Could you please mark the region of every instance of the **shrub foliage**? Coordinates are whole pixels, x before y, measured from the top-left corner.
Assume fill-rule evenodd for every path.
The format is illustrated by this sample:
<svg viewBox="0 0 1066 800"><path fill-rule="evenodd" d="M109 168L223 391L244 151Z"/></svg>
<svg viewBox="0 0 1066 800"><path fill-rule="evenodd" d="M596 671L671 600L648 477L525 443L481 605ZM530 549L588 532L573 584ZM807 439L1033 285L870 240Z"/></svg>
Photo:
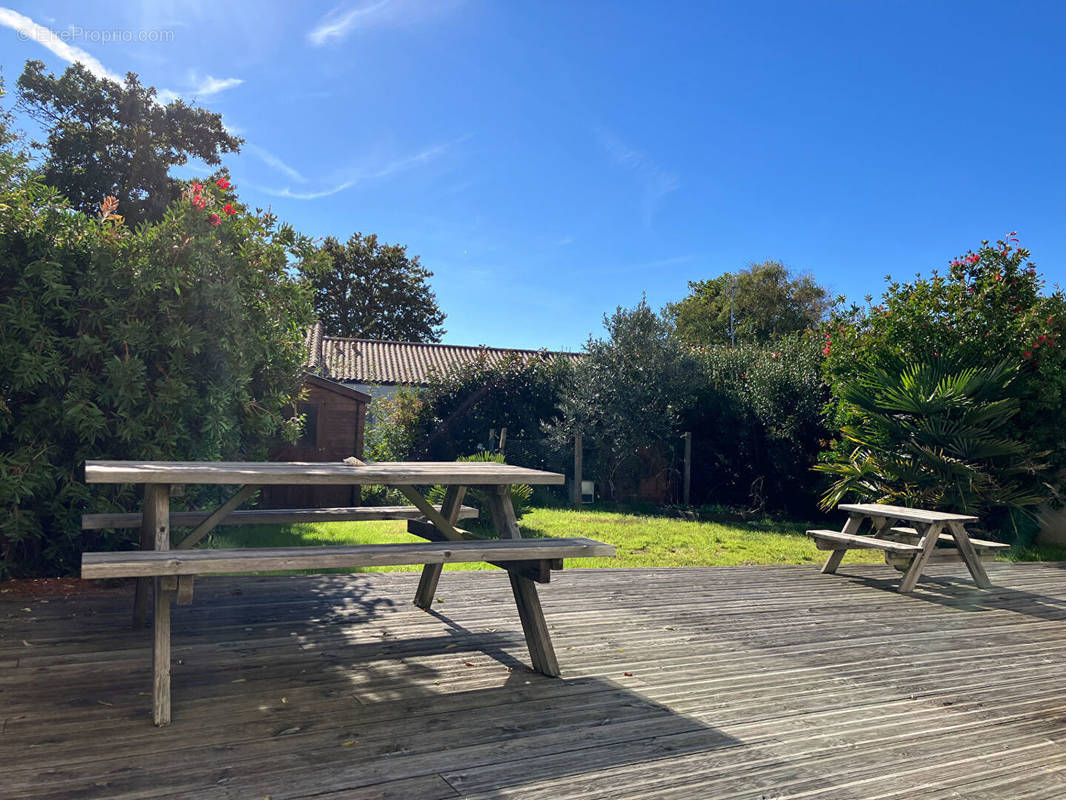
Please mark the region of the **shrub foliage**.
<svg viewBox="0 0 1066 800"><path fill-rule="evenodd" d="M292 261L316 252L311 244L268 214L250 213L240 205L224 175L205 186L196 184L168 208L160 222L129 231L112 199L102 201L94 217L75 211L10 151L0 155L0 546L3 576L56 574L73 571L79 551L120 546L128 532L80 532L82 512L134 508L132 488L85 487L82 468L86 459L249 459L265 457L268 443L294 423L283 416L298 388L303 358L301 336L312 315L309 292L290 277Z"/></svg>
<svg viewBox="0 0 1066 800"><path fill-rule="evenodd" d="M1048 292L1029 253L1011 233L995 244L988 242L952 260L946 269L908 282L890 281L879 304L839 310L824 330L825 374L834 398L829 410L833 426L846 434L825 456L825 461L850 469L855 442L851 434L869 426L871 409L854 399L881 381L884 387L898 386L909 369L911 381L937 392L933 376L957 381L974 369L973 382L985 375L980 402L1004 401L1011 410L1009 433L998 433L1025 448L1010 459L982 462L983 477L974 474L974 493L964 499L959 486L945 474L937 486L927 485L919 494L948 508L974 503L1008 515L1014 528L1019 515L1009 509L1029 506L1034 495L1045 496L1060 484L1066 461L1061 424L1066 408L1066 355L1060 341L1066 321L1066 300L1060 290ZM1024 491L1005 490L1019 479L1016 469L1023 462L1032 473L1024 482ZM939 443L937 452L942 459L951 457L953 444ZM898 486L898 472L885 465L887 484ZM961 423L962 406L941 412ZM977 403L977 398L959 395L958 402ZM857 479L848 492L861 497ZM1010 374L1010 381L989 377ZM922 485L934 474L926 473Z"/></svg>
<svg viewBox="0 0 1066 800"><path fill-rule="evenodd" d="M754 345L693 347L679 339L670 321L642 303L631 309L619 309L605 321L607 337L590 341L562 405L565 417L551 431L559 450L565 449L580 430L585 443L585 474L605 487L607 496L622 500L650 495L680 501L683 432L693 433L692 502L775 509L809 510L818 478L810 471L827 436L820 413L825 401L817 347L804 337L783 338L772 347Z"/></svg>
<svg viewBox="0 0 1066 800"><path fill-rule="evenodd" d="M418 460L448 461L496 447L489 439L490 431L507 427L507 450L510 462L536 468L548 466L551 458L542 445L543 427L559 418L561 398L568 384L570 365L566 358L546 354L530 357L513 355L494 363L484 356L446 375L432 375L429 386L418 392L402 392L385 403L375 402L371 452L375 457L386 456L394 459L411 458Z"/></svg>

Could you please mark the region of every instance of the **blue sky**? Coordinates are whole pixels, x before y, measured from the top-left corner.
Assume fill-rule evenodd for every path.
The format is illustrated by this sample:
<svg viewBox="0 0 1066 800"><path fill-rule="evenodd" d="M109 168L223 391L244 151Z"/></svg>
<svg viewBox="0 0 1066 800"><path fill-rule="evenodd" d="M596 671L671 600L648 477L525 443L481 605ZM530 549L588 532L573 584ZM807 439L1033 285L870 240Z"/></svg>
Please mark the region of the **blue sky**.
<svg viewBox="0 0 1066 800"><path fill-rule="evenodd" d="M138 73L144 81L218 112L248 143L228 164L245 203L267 206L308 234L344 238L358 230L408 245L435 274L433 285L448 316L445 342L578 349L589 333L599 333L603 312L647 298L655 307L685 295L687 283L773 257L854 299L880 292L885 274L906 277L933 269L982 240L1016 230L1050 281L1066 283L1066 106L1064 102L1066 5L1035 2L702 2L439 0L342 0L328 3L210 2L35 2L0 6L0 64L10 89L27 58L39 58L58 72L74 57L110 74Z"/></svg>

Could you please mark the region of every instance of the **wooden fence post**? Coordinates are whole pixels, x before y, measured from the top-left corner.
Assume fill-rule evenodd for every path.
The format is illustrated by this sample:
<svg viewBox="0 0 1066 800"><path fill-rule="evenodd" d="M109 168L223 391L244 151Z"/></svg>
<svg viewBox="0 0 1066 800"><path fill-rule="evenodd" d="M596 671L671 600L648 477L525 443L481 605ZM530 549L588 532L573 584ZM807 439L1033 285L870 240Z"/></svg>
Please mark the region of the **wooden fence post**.
<svg viewBox="0 0 1066 800"><path fill-rule="evenodd" d="M692 435L690 431L683 434L684 444L684 466L683 489L683 505L687 507L690 503L691 469L691 453Z"/></svg>
<svg viewBox="0 0 1066 800"><path fill-rule="evenodd" d="M503 455L505 448L507 433L507 427L503 426L500 431L498 450Z"/></svg>
<svg viewBox="0 0 1066 800"><path fill-rule="evenodd" d="M574 439L574 471L571 489L571 501L574 506L580 506L582 499L582 478L583 456L583 449L582 432L576 432Z"/></svg>

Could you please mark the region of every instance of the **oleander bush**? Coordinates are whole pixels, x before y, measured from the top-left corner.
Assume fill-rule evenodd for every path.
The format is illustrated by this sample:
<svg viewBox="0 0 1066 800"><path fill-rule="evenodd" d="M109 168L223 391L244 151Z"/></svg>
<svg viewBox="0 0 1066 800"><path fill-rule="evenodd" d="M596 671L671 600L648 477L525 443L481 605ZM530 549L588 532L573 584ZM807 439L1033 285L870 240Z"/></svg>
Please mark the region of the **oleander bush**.
<svg viewBox="0 0 1066 800"><path fill-rule="evenodd" d="M998 434L1026 448L1005 461L993 460L982 464L983 477L974 476L976 496L968 497L944 472L938 485L927 485L927 479L937 471L923 475L921 491L890 489L889 494L902 497L913 491L938 508L961 508L973 503L989 510L990 526L1014 534L1030 534L1034 527L1029 513L1036 499L1047 499L1059 491L1066 462L1062 418L1066 411L1066 350L1060 344L1066 318L1066 299L1057 287L1049 291L1026 249L1020 247L1013 232L996 243L982 242L980 247L952 260L946 269L908 282L890 281L879 303L837 310L824 329L824 372L834 398L826 409L833 429L845 431L823 454L823 461L834 469L874 471L861 452L855 461L855 433L869 425L871 409L855 401L856 393L870 391L873 378L896 386L911 369L911 380L921 382L977 369L977 375L1010 374L1010 380L990 382L995 391L982 390L982 402L1005 401L1011 409L1009 427ZM839 480L829 498L866 497L857 474L842 493ZM1019 479L1018 464L1025 463L1023 487L1006 493L977 487L1013 487ZM887 485L896 485L899 471L885 463L883 478ZM954 445L941 443L935 449L940 458L950 459ZM919 447L922 440L916 437L907 447ZM932 393L938 384L931 383L925 387ZM894 458L905 457L898 446Z"/></svg>
<svg viewBox="0 0 1066 800"><path fill-rule="evenodd" d="M87 459L252 459L265 457L268 445L297 424L285 414L299 390L304 330L312 317L310 292L291 277L294 263L317 254L311 243L269 215L243 208L223 173L204 184L191 184L158 222L129 230L114 198L101 198L95 216L74 211L10 144L0 151L0 531L1 577L73 573L80 551L123 547L135 533L128 531L80 531L81 513L136 508L132 487L85 486L82 467Z"/></svg>

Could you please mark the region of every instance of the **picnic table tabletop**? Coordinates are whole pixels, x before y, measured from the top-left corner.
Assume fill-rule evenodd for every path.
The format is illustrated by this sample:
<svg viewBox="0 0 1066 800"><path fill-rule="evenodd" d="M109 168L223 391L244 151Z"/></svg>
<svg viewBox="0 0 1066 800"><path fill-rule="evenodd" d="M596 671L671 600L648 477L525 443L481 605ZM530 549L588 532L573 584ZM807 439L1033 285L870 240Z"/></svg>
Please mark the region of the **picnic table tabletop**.
<svg viewBox="0 0 1066 800"><path fill-rule="evenodd" d="M565 478L562 474L492 462L381 462L357 465L340 462L177 462L151 461L98 461L86 461L85 473L86 483L189 484L318 484L443 485L564 484Z"/></svg>
<svg viewBox="0 0 1066 800"><path fill-rule="evenodd" d="M838 509L846 512L860 514L870 517L882 517L922 523L975 522L980 518L975 516L944 512L932 511L914 508L883 504L868 503L858 504L839 504Z"/></svg>

